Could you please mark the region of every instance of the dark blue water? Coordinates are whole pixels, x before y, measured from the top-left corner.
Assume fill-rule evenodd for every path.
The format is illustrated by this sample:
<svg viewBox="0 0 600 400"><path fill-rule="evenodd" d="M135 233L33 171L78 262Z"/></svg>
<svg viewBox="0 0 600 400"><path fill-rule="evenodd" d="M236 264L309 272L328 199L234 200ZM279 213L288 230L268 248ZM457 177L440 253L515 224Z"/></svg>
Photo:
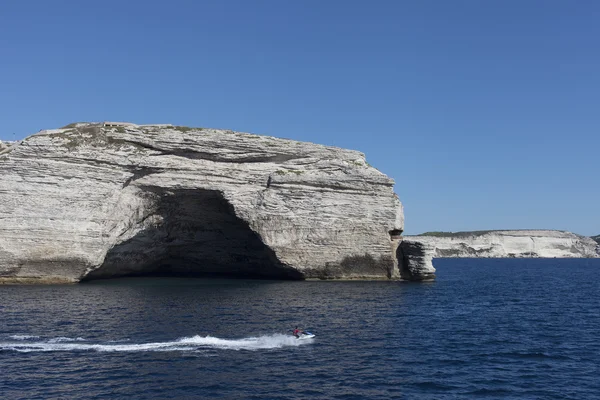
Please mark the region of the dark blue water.
<svg viewBox="0 0 600 400"><path fill-rule="evenodd" d="M600 260L440 260L435 260L439 280L425 284L390 282L301 282L170 279L156 278L109 281L71 286L0 286L0 397L4 399L112 398L161 399L171 398L280 399L309 398L348 399L411 399L497 398L532 399L600 399ZM315 339L298 341L288 334L296 323L318 335Z"/></svg>

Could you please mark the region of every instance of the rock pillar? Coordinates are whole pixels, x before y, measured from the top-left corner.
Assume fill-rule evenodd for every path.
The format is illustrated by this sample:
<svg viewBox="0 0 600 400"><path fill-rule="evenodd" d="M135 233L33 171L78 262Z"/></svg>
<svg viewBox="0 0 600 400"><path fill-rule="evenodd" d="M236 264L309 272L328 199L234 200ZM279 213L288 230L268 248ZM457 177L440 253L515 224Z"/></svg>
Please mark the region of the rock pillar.
<svg viewBox="0 0 600 400"><path fill-rule="evenodd" d="M431 280L435 279L435 269L432 264L432 259L435 252L435 247L429 244L424 243L412 240L405 240L400 242L396 250L396 256L399 266L400 276L402 280L419 281Z"/></svg>

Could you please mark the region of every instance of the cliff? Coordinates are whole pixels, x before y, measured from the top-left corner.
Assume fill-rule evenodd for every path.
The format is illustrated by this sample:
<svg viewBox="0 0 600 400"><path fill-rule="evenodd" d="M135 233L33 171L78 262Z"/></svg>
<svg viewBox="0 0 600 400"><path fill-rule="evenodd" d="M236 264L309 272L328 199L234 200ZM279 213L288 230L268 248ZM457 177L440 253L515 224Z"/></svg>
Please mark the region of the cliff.
<svg viewBox="0 0 600 400"><path fill-rule="evenodd" d="M389 232L402 232L404 222L401 203L393 191L393 180L367 164L363 153L333 147L224 130L152 125L142 126L120 123L89 124L83 123L37 133L0 152L0 282L76 282L82 280L133 275L222 275L227 276L302 279L383 279L400 277Z"/></svg>
<svg viewBox="0 0 600 400"><path fill-rule="evenodd" d="M584 258L600 257L600 253L596 242L588 237L577 235L569 232L548 230L503 230L495 231L460 232L453 233L449 232L433 232L415 236L406 236L406 238L435 246L435 257L479 257L502 258L514 257L567 258Z"/></svg>
<svg viewBox="0 0 600 400"><path fill-rule="evenodd" d="M599 235L591 237L592 241L593 239L597 244L596 248L596 252L600 257L600 235Z"/></svg>

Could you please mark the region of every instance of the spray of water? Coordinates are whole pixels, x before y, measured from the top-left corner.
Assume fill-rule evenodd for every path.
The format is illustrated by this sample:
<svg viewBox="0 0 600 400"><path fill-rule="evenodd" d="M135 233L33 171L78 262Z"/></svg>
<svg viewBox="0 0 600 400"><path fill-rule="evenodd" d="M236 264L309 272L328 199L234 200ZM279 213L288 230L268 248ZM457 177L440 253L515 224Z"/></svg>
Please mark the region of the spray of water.
<svg viewBox="0 0 600 400"><path fill-rule="evenodd" d="M299 340L289 335L276 334L238 339L224 339L208 336L201 336L185 337L172 341L162 342L118 344L113 341L102 343L89 343L83 338L74 338L60 337L41 340L37 336L21 335L15 335L10 337L14 341L6 342L0 342L0 351L36 352L61 351L87 351L110 352L174 351L194 351L210 349L243 350L249 350L253 351L267 349L274 349L295 346L305 345L313 342L313 340Z"/></svg>

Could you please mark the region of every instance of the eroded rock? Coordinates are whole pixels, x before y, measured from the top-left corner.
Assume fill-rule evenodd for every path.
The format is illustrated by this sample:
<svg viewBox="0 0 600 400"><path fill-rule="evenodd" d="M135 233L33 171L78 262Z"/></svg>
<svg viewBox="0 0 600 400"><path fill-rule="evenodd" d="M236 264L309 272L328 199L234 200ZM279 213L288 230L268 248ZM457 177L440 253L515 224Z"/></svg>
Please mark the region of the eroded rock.
<svg viewBox="0 0 600 400"><path fill-rule="evenodd" d="M362 152L224 130L180 127L76 123L62 129L41 131L14 146L0 158L0 280L73 281L129 275L163 274L193 276L216 275L276 278L383 279L396 276L389 232L402 231L404 222L401 203L393 191L393 180L368 165Z"/></svg>
<svg viewBox="0 0 600 400"><path fill-rule="evenodd" d="M435 279L435 268L433 267L432 260L434 256L435 247L429 244L417 241L407 239L403 239L400 243L397 249L397 257L400 270L400 276L403 280L416 281L425 281Z"/></svg>

